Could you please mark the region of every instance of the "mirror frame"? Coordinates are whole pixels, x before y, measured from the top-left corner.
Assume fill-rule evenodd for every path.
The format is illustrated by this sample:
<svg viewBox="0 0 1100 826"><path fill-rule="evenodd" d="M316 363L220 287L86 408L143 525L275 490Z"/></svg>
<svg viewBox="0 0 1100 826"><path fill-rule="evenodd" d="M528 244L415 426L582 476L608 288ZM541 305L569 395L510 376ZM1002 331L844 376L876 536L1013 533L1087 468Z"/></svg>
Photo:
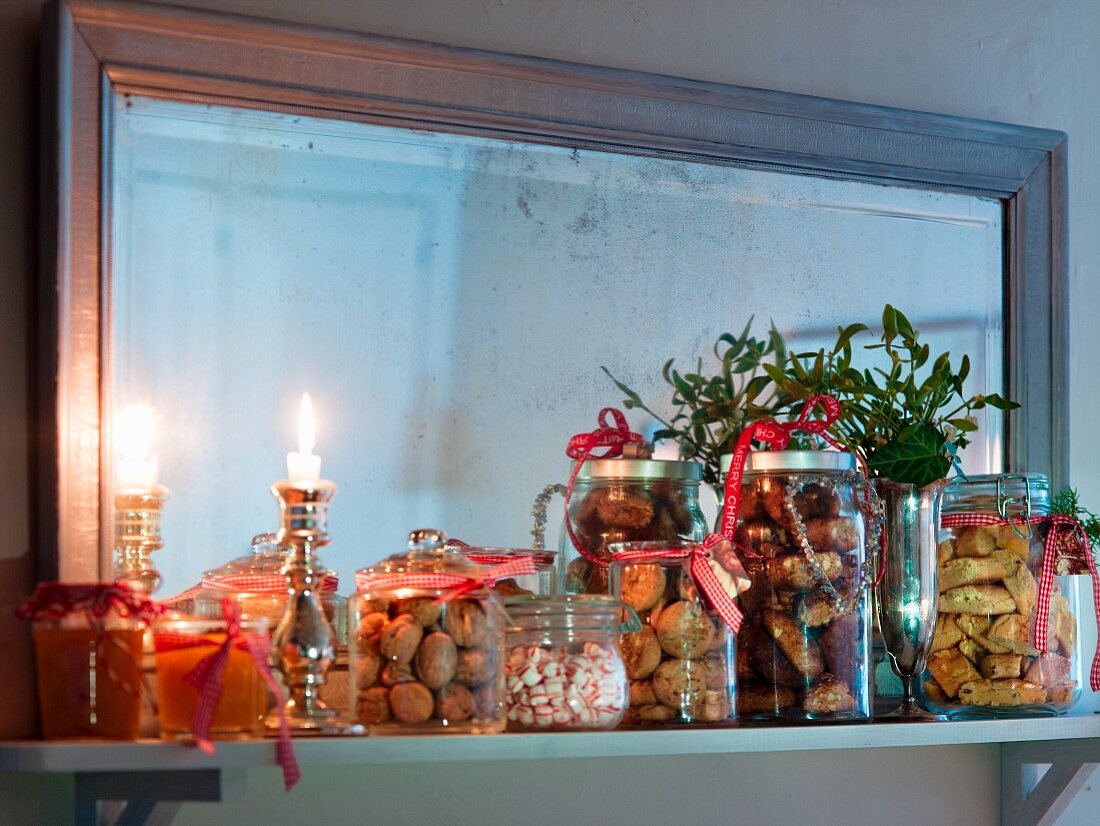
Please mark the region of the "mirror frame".
<svg viewBox="0 0 1100 826"><path fill-rule="evenodd" d="M188 100L614 151L635 152L974 194L999 199L1005 208L1005 391L1023 406L1007 420L1005 452L1008 471L1048 472L1056 486L1068 478L1066 259L1066 136L1061 132L537 58L502 54L224 14L112 0L52 0L44 14L42 231L38 402L40 430L36 505L40 578L98 579L113 538L111 497L104 492L109 445L110 385L111 268L105 196L108 104L111 91Z"/></svg>

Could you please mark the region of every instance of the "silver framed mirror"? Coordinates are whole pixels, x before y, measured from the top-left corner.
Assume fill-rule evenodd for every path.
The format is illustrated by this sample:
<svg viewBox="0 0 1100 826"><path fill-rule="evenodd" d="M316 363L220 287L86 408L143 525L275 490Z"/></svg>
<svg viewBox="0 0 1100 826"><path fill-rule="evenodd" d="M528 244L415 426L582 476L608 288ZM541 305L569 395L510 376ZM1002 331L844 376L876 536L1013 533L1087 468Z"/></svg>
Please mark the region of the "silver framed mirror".
<svg viewBox="0 0 1100 826"><path fill-rule="evenodd" d="M608 69L131 3L58 0L49 9L49 125L43 288L57 314L45 324L41 409L52 436L43 451L39 513L45 577L96 578L110 538L110 417L115 399L118 349L128 345L115 326L131 305L119 300L120 283L136 283L120 252L117 193L121 153L122 124L137 124L137 115L199 106L205 128L244 119L301 118L335 142L344 123L360 144L367 129L380 147L403 130L443 137L430 151L509 154L508 147L531 147L546 163L542 178L561 181L561 159L587 170L645 161L649 169L667 169L667 180L684 178L684 169L705 169L729 188L728 175L789 174L805 193L810 184L896 188L918 199L974 197L984 206L954 222L996 230L1000 244L980 247L995 264L984 302L992 302L1000 359L986 368L1021 408L1008 421L1001 439L1004 466L1066 477L1065 174L1064 134L1048 131ZM926 216L961 215L954 201L950 207L920 205ZM403 181L425 162L404 161ZM516 168L494 163L502 180L515 175ZM694 193L719 184L699 178Z"/></svg>

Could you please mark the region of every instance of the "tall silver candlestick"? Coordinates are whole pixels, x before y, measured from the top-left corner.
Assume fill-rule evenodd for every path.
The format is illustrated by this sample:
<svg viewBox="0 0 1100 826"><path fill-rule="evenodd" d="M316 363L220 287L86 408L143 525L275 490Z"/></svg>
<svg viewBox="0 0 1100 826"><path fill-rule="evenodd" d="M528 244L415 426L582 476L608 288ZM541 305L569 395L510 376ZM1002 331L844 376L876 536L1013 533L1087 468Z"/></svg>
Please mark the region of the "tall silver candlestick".
<svg viewBox="0 0 1100 826"><path fill-rule="evenodd" d="M284 480L272 485L271 492L279 502L281 527L277 535L278 543L289 547L283 571L287 578L289 597L285 611L276 629L273 640L273 659L280 665L288 695L284 708L291 730L297 734L338 732L347 726L338 719L338 712L327 707L320 699L319 692L334 658L334 636L319 596L320 582L324 572L315 551L330 542L327 526L328 507L337 489L335 484L325 480L298 482ZM279 727L278 713L273 713L267 722L269 729Z"/></svg>
<svg viewBox="0 0 1100 826"><path fill-rule="evenodd" d="M164 544L161 532L161 517L164 506L169 497L169 491L163 486L155 485L149 489L118 489L115 494L115 547L113 563L113 576L116 581L129 584L136 590L147 595L153 594L161 584L162 578L151 559L151 553L161 549Z"/></svg>

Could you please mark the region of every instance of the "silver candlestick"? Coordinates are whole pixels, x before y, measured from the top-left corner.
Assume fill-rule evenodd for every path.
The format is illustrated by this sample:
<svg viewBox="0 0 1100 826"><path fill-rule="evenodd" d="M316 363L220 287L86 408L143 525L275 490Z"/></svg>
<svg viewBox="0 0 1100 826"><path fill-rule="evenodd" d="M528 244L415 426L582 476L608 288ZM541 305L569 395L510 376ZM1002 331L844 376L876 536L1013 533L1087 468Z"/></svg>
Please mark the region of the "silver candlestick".
<svg viewBox="0 0 1100 826"><path fill-rule="evenodd" d="M113 563L113 574L115 581L128 584L136 590L147 595L152 595L161 584L162 578L151 558L151 553L161 549L164 544L161 532L161 517L164 506L169 497L169 491L163 486L155 485L149 489L121 489L115 492L115 547Z"/></svg>
<svg viewBox="0 0 1100 826"><path fill-rule="evenodd" d="M278 543L289 548L282 572L286 575L289 597L285 611L274 633L272 658L281 668L288 696L283 708L291 731L298 734L341 732L347 725L338 719L338 712L327 707L318 695L335 656L333 633L319 596L320 584L324 571L315 551L330 542L327 526L328 507L338 488L330 481L296 482L285 480L272 485L271 492L279 502L281 527L277 535ZM279 713L272 713L267 720L268 729L278 729Z"/></svg>

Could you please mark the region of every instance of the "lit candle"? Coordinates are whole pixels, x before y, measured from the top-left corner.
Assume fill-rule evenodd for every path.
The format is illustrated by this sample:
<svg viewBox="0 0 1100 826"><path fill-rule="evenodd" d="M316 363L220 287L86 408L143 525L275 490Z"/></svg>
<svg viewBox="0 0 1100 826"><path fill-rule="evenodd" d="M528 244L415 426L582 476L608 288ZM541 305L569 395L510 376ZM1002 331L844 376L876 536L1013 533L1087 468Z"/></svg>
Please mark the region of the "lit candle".
<svg viewBox="0 0 1100 826"><path fill-rule="evenodd" d="M315 424L310 394L304 393L301 400L299 422L299 451L287 453L287 463L288 479L295 484L314 483L320 479L321 469L321 458L312 453L315 443Z"/></svg>
<svg viewBox="0 0 1100 826"><path fill-rule="evenodd" d="M158 467L157 458L152 453L155 430L153 413L148 407L137 405L128 405L122 409L115 432L119 445L119 458L116 469L116 485L119 490L152 490L157 484Z"/></svg>

